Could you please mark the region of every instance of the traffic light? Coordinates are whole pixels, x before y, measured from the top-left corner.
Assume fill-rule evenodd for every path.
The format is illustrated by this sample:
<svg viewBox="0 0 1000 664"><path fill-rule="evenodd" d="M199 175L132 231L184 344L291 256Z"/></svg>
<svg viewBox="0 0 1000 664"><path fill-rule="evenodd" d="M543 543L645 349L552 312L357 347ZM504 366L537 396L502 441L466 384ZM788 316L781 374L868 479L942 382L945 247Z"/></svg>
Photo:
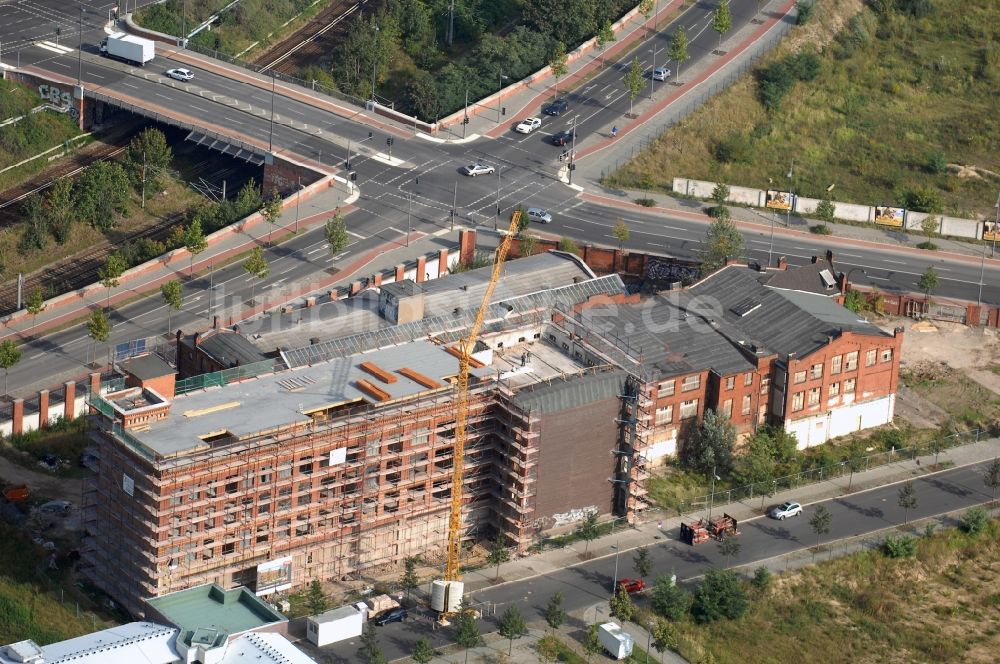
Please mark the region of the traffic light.
<svg viewBox="0 0 1000 664"><path fill-rule="evenodd" d="M356 171L352 171L349 176L351 181L353 182L357 181L357 173Z"/></svg>
<svg viewBox="0 0 1000 664"><path fill-rule="evenodd" d="M506 107L502 107L502 116L505 116L506 114Z"/></svg>
<svg viewBox="0 0 1000 664"><path fill-rule="evenodd" d="M388 146L392 146L394 142L394 140L392 137L388 137L386 140L386 145Z"/></svg>
<svg viewBox="0 0 1000 664"><path fill-rule="evenodd" d="M463 121L464 126L469 124L469 118L470 117L466 116Z"/></svg>

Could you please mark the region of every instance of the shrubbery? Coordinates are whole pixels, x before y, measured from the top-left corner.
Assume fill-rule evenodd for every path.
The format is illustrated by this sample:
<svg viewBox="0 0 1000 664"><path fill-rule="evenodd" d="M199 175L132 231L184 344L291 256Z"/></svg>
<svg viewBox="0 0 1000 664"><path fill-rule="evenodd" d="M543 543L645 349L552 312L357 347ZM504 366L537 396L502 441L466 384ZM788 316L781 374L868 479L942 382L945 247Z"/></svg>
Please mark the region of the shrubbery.
<svg viewBox="0 0 1000 664"><path fill-rule="evenodd" d="M896 558L911 557L915 555L917 546L917 540L909 536L901 536L889 535L884 540L882 546L882 550L885 555L891 558Z"/></svg>

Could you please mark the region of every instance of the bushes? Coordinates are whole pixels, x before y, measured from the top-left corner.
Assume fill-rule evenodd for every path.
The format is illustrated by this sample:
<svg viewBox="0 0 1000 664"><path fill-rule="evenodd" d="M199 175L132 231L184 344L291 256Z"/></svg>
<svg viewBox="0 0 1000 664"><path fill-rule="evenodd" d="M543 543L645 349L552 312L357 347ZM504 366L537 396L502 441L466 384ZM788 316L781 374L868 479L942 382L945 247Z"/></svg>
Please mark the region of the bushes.
<svg viewBox="0 0 1000 664"><path fill-rule="evenodd" d="M799 0L796 5L798 12L796 21L797 25L804 25L812 18L815 7L813 0Z"/></svg>
<svg viewBox="0 0 1000 664"><path fill-rule="evenodd" d="M918 186L904 192L897 198L900 206L912 211L940 214L943 209L943 203L939 194L934 190L926 186Z"/></svg>
<svg viewBox="0 0 1000 664"><path fill-rule="evenodd" d="M825 224L819 224L809 227L809 231L814 234L826 236L832 234L832 230Z"/></svg>
<svg viewBox="0 0 1000 664"><path fill-rule="evenodd" d="M741 133L733 132L718 142L715 147L714 152L716 160L722 163L750 163L754 155L754 150L753 141L748 137Z"/></svg>
<svg viewBox="0 0 1000 664"><path fill-rule="evenodd" d="M688 611L691 604L691 597L689 593L672 582L670 577L662 575L655 580L650 599L650 605L657 614L674 621L680 620Z"/></svg>
<svg viewBox="0 0 1000 664"><path fill-rule="evenodd" d="M894 558L898 558L911 557L915 555L917 546L917 541L914 537L889 535L884 540L882 546L882 551L887 557Z"/></svg>
<svg viewBox="0 0 1000 664"><path fill-rule="evenodd" d="M977 534L985 530L989 524L990 518L988 512L982 507L977 506L970 509L964 514L959 523L959 528L964 532L971 535Z"/></svg>
<svg viewBox="0 0 1000 664"><path fill-rule="evenodd" d="M760 71L758 75L758 95L761 102L769 112L773 113L780 109L781 103L785 96L790 92L796 81L812 81L819 75L822 65L819 56L813 52L800 52L789 56L782 60L774 63Z"/></svg>
<svg viewBox="0 0 1000 664"><path fill-rule="evenodd" d="M728 570L711 570L706 574L702 583L695 594L691 609L691 614L695 621L701 623L713 622L723 618L734 620L742 616L746 611L749 605L747 595L736 573Z"/></svg>

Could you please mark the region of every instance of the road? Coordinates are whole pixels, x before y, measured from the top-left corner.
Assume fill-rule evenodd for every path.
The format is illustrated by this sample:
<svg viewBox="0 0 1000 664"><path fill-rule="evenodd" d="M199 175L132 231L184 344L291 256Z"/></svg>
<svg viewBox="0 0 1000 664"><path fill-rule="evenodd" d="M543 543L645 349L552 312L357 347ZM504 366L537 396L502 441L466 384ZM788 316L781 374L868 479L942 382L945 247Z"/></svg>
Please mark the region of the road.
<svg viewBox="0 0 1000 664"><path fill-rule="evenodd" d="M783 521L760 518L741 522L739 541L742 549L732 562L750 570L760 561L817 545L817 539L808 522L817 504L826 506L832 517L830 533L819 538L819 543L827 543L903 524L904 513L897 503L899 484L894 484L809 505L801 516ZM594 543L591 548L599 558L547 575L523 581L504 584L472 595L472 601L497 604L498 616L507 606L516 605L529 622L544 620L543 610L554 592L562 593L566 612L580 611L609 597L615 574L615 559L605 538ZM908 512L910 521L954 511L987 502L992 498L982 482L986 463L949 470L914 480L918 506ZM725 560L714 541L694 547L678 542L678 530L670 530L664 539L651 541L649 547L654 564L654 576L674 572L682 582L691 581L713 568L726 567ZM430 616L422 615L416 619L377 628L380 643L388 660L409 655L416 639L427 635L435 648L451 641L451 628L432 632ZM357 642L346 642L323 650L339 661L361 661ZM618 578L631 576L632 552L624 552L619 559ZM485 619L480 631L497 630L496 617Z"/></svg>
<svg viewBox="0 0 1000 664"><path fill-rule="evenodd" d="M362 195L347 223L368 243L395 238L411 217L413 226L444 226L454 206L458 223L495 227L498 207L502 218L520 204L548 208L555 221L539 231L592 243L615 244L610 230L621 217L632 229L627 248L689 258L696 256L708 222L697 202L682 203L687 209L665 212L626 211L589 202L557 178L559 148L547 144L546 135L576 123L581 145L602 135L628 111L628 100L620 78L630 58L611 63L579 92L568 95L571 113L546 121L541 130L527 136L508 131L496 140L483 138L464 144L436 143L396 133L393 147L386 146L387 134L350 120L279 95L274 95L274 119L271 123L272 92L196 68L194 81L183 84L163 76L165 69L182 64L161 55L144 70L99 57L95 45L104 36L102 15L95 11L85 15L83 54L65 46L73 12L61 11L58 22L64 27L62 49L27 42L52 36L40 23L34 34L24 16L0 27L5 58L17 42L21 65L52 72L73 81L80 74L87 87L130 96L140 102L188 113L285 152L341 169L350 152ZM889 292L917 291L917 281L929 263L935 265L942 278L936 296L976 300L980 282L979 263L897 250L888 247L784 232L780 223L771 243L769 217L762 215L760 228L744 230L748 258L764 263L769 256L786 256L791 265L801 265L833 248L839 268L853 272L851 280ZM28 343L23 350L26 361L11 371L12 390L73 370L78 375L91 347L81 325ZM298 238L272 255L271 276L257 289L309 280L325 267L318 233ZM166 330L166 310L158 297L121 308L115 314L114 342ZM679 17L691 38L692 63L709 56L718 38L707 26L713 5L698 2ZM248 297L248 281L238 265L216 275L216 284L224 284L227 297ZM198 293L174 319L174 328L208 322L197 313L207 310L208 294ZM984 274L983 302L1000 304L1000 265L989 263ZM648 70L653 65L653 50L664 48L670 27L631 52ZM497 176L470 178L459 175L461 165L480 160L498 167ZM734 31L749 20L757 7L752 0L739 0L733 3ZM16 4L17 10L59 6L54 1ZM191 285L194 290L208 286L202 280ZM37 9L35 21L48 15ZM358 243L351 252L369 246ZM14 6L1 5L1 13Z"/></svg>

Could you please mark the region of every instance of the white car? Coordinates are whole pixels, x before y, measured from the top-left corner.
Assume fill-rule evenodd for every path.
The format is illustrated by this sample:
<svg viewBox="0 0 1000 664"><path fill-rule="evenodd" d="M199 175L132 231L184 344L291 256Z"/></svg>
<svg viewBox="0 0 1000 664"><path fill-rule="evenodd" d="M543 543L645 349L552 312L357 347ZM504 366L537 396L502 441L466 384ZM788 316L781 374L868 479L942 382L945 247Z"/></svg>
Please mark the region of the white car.
<svg viewBox="0 0 1000 664"><path fill-rule="evenodd" d="M531 117L523 120L515 127L515 131L525 134L528 134L541 126L541 121L539 118Z"/></svg>
<svg viewBox="0 0 1000 664"><path fill-rule="evenodd" d="M802 513L803 509L800 503L791 501L789 501L778 506L771 508L768 514L771 518L782 520L789 517L798 516Z"/></svg>
<svg viewBox="0 0 1000 664"><path fill-rule="evenodd" d="M653 70L652 75L653 80L658 81L664 81L671 76L671 70L665 67L658 67Z"/></svg>
<svg viewBox="0 0 1000 664"><path fill-rule="evenodd" d="M538 223L547 224L552 222L552 215L545 210L538 208L528 208L526 211L528 217L530 221Z"/></svg>
<svg viewBox="0 0 1000 664"><path fill-rule="evenodd" d="M495 173L495 167L478 163L463 166L462 171L466 176L475 177L479 175L490 174Z"/></svg>
<svg viewBox="0 0 1000 664"><path fill-rule="evenodd" d="M195 75L190 70L182 68L175 68L166 71L167 76L173 79L181 81L192 81Z"/></svg>

